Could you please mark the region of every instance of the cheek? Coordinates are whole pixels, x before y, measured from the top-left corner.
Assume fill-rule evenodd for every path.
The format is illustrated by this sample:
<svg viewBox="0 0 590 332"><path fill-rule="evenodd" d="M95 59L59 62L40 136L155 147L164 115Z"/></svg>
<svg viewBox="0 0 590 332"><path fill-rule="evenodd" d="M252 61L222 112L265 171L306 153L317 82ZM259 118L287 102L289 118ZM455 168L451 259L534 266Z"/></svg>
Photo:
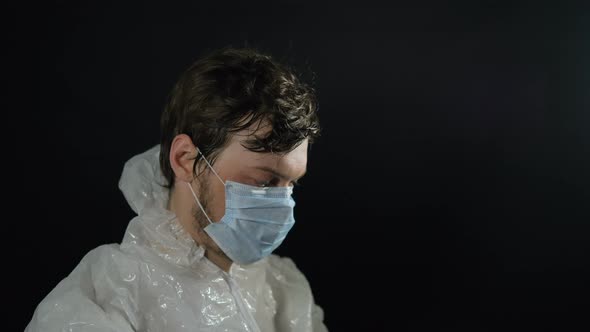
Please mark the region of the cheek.
<svg viewBox="0 0 590 332"><path fill-rule="evenodd" d="M218 221L224 216L225 212L225 190L224 186L220 185L221 186L215 186L211 188L210 195L210 203L208 208L211 212L213 216L213 220Z"/></svg>

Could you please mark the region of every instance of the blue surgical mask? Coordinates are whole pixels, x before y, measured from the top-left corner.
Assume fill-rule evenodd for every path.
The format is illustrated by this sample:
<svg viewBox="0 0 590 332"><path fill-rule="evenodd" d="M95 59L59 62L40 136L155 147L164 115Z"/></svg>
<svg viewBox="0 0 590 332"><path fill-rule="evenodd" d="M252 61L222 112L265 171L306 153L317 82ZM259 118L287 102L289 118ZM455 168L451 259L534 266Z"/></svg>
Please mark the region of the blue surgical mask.
<svg viewBox="0 0 590 332"><path fill-rule="evenodd" d="M257 187L231 181L224 182L209 163L203 156L204 160L212 171L225 186L225 213L219 222L213 222L209 217L201 204L190 183L187 183L198 205L210 223L204 229L229 258L238 264L245 265L253 263L269 255L280 245L295 222L293 211L295 203L292 197L293 187Z"/></svg>

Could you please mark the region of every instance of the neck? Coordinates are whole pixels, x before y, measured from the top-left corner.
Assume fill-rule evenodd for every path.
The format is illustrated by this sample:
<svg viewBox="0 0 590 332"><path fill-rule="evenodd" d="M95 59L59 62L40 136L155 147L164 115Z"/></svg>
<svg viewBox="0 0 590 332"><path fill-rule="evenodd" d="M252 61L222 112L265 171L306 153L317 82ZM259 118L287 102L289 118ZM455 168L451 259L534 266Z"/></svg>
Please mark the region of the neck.
<svg viewBox="0 0 590 332"><path fill-rule="evenodd" d="M182 186L175 185L170 194L166 208L175 214L184 230L187 232L198 245L204 248L205 252L205 257L225 272L229 272L232 262L218 247L210 237L204 231L191 212L194 207L194 201L188 200L187 197L192 199L191 193Z"/></svg>
<svg viewBox="0 0 590 332"><path fill-rule="evenodd" d="M232 264L232 261L227 258L223 253L219 254L214 250L210 248L206 248L205 251L205 257L221 269L226 272L229 272L230 269Z"/></svg>

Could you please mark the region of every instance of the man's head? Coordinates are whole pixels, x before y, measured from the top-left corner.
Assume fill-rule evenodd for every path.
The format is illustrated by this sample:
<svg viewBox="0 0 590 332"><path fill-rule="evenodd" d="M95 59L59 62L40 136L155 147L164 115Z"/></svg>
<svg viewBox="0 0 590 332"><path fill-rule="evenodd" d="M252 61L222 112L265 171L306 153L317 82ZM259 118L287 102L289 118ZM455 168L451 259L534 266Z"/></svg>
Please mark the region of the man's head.
<svg viewBox="0 0 590 332"><path fill-rule="evenodd" d="M223 266L227 258L202 229L209 223L192 198L185 183L191 183L210 218L218 222L225 213L224 186L208 168L202 157L206 158L224 181L229 180L255 186L289 186L306 172L308 146L319 134L316 98L313 89L304 84L288 69L267 56L250 49L233 49L227 48L213 53L197 61L185 71L174 88L162 117L161 126L162 131L160 160L161 168L171 190L169 208L173 210L198 243L217 256Z"/></svg>
<svg viewBox="0 0 590 332"><path fill-rule="evenodd" d="M183 73L169 96L169 101L162 115L161 122L161 149L160 162L162 171L170 186L174 187L174 174L169 161L170 147L175 137L180 134L187 134L208 160L214 163L218 155L229 142L234 133L260 125L262 130L243 141L244 147L251 151L265 153L271 152L278 153L289 152L306 139L311 143L319 133L319 121L316 113L317 103L314 90L302 83L289 69L274 61L271 57L250 49L237 49L227 48L212 53L196 62Z"/></svg>

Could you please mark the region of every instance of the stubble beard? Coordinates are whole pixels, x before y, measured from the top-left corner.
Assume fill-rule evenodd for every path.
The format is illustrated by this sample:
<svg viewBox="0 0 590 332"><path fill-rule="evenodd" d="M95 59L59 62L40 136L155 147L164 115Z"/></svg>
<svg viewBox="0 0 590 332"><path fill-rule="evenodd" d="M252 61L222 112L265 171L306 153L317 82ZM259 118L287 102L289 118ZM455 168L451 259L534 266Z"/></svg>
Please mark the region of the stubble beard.
<svg viewBox="0 0 590 332"><path fill-rule="evenodd" d="M210 250L219 255L229 260L230 259L219 247L215 242L205 231L205 229L210 223L207 217L200 207L196 205L193 211L193 215L195 222L193 226L204 240L204 246L206 250ZM198 199L209 217L212 215L208 206L212 196L210 191L209 180L204 178L203 180L199 180ZM213 219L211 222L215 222Z"/></svg>

